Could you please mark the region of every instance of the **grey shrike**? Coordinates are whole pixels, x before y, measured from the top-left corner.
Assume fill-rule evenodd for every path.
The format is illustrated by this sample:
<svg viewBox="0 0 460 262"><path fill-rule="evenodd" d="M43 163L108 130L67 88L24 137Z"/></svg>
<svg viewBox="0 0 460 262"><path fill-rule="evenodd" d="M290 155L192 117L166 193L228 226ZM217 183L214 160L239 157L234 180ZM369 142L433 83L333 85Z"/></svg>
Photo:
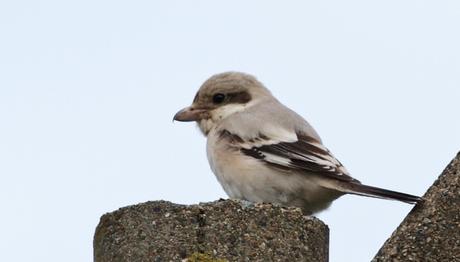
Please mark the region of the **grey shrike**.
<svg viewBox="0 0 460 262"><path fill-rule="evenodd" d="M196 121L200 129L207 138L207 155L212 170L225 191L231 198L255 202L275 203L280 205L300 207L308 215L327 208L332 201L345 194L353 194L372 197L396 200L414 204L421 200L419 197L407 194L361 184L358 180L351 177L345 168L322 143L321 139L311 125L299 115L282 104L253 76L237 72L228 72L215 75L205 81L197 93L191 106L180 110L173 118L178 121Z"/></svg>

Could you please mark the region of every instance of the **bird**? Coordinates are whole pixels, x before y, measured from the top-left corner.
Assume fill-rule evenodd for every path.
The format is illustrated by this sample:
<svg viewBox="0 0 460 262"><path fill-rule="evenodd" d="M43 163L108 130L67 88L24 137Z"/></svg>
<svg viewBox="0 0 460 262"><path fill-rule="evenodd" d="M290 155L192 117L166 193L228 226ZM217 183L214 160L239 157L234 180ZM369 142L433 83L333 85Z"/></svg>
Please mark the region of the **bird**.
<svg viewBox="0 0 460 262"><path fill-rule="evenodd" d="M219 183L230 198L255 203L270 203L288 207L299 207L307 215L313 214L328 208L334 200L346 194L351 194L400 201L412 204L422 201L420 197L363 184L351 176L347 170L324 145L320 137L313 127L301 116L278 101L264 85L252 75L240 72L232 71L213 75L202 84L195 96L191 105L179 111L174 115L173 120L185 122L195 121L202 133L207 137L206 148L209 164Z"/></svg>

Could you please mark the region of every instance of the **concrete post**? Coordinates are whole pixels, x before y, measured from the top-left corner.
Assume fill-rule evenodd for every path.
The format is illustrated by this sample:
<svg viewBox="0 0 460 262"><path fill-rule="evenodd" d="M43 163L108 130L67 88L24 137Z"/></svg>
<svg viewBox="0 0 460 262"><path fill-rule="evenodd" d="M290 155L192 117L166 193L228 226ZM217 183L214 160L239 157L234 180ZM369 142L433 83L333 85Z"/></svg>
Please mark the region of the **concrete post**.
<svg viewBox="0 0 460 262"><path fill-rule="evenodd" d="M98 262L113 261L313 261L317 262L328 261L328 227L316 218L303 215L299 208L284 208L267 204L244 206L239 201L223 200L214 202L188 206L162 201L149 202L123 208L111 213L105 214L97 227L94 239L94 260Z"/></svg>

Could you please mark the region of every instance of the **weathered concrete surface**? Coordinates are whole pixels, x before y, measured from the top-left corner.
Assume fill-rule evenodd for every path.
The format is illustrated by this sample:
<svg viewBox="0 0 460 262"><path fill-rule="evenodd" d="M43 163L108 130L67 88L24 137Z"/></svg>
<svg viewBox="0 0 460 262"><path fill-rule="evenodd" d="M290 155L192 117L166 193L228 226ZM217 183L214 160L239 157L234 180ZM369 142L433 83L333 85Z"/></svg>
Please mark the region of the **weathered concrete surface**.
<svg viewBox="0 0 460 262"><path fill-rule="evenodd" d="M161 201L149 202L133 206L126 207L102 216L94 237L94 258L96 262L109 261L180 261L186 259L190 261L196 261L211 257L211 261L328 261L328 227L316 218L303 216L302 212L298 209L292 208L284 208L267 204L245 207L238 201L223 200L215 202L189 206L173 204L169 202Z"/></svg>
<svg viewBox="0 0 460 262"><path fill-rule="evenodd" d="M424 202L417 205L413 209L384 245L379 251L373 261L449 261L460 261L460 152L430 188L424 196Z"/></svg>

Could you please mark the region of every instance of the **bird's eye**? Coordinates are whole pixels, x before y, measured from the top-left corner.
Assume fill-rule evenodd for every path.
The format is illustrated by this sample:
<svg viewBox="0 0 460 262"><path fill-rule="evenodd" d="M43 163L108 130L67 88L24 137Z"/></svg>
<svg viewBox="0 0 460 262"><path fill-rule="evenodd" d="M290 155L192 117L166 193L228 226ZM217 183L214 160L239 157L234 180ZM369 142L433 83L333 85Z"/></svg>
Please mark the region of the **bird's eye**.
<svg viewBox="0 0 460 262"><path fill-rule="evenodd" d="M213 103L215 104L219 104L223 102L224 102L224 101L226 97L225 95L221 93L218 93L214 95L213 98Z"/></svg>

